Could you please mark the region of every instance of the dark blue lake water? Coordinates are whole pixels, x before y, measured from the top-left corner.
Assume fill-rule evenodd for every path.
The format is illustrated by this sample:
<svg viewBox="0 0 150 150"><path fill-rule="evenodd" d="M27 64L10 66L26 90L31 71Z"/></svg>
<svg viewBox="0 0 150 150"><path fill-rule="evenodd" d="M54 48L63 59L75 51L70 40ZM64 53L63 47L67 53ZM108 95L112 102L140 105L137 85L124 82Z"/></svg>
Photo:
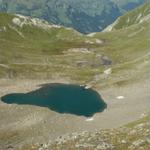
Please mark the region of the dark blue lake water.
<svg viewBox="0 0 150 150"><path fill-rule="evenodd" d="M33 91L26 93L19 93L9 94L2 97L2 101L8 104L30 105L34 105L43 107L47 107L52 110L61 113L67 113L74 114L76 115L89 117L94 115L94 114L98 112L102 112L107 106L107 104L106 104L98 93L92 89L86 89L83 87L75 85L63 84L56 83L54 84L50 84L42 85L42 87L34 91Z"/></svg>

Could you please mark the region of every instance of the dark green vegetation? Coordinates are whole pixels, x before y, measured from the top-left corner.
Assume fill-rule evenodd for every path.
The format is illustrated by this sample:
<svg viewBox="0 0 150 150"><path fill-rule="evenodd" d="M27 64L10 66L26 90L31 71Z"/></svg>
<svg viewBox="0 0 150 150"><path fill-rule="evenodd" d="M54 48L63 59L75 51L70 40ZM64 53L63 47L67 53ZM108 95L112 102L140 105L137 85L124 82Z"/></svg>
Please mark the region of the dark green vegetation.
<svg viewBox="0 0 150 150"><path fill-rule="evenodd" d="M64 0L30 0L26 1L22 0L0 0L0 10L6 12L17 13L29 16L41 18L45 19L50 22L57 24L59 24L72 27L81 32L86 33L94 32L103 30L103 29L114 21L117 17L130 10L149 0L120 0L118 3L118 0Z"/></svg>
<svg viewBox="0 0 150 150"><path fill-rule="evenodd" d="M58 84L54 83L56 84L43 85L43 87L35 91L32 91L28 93L24 94L9 94L1 98L3 102L10 104L33 105L35 105L43 107L47 107L52 110L56 111L60 113L69 113L81 116L81 115L84 116L89 117L94 115L95 113L103 111L106 107L106 105L100 96L97 92L91 89L85 89L85 88L81 86L62 84Z"/></svg>

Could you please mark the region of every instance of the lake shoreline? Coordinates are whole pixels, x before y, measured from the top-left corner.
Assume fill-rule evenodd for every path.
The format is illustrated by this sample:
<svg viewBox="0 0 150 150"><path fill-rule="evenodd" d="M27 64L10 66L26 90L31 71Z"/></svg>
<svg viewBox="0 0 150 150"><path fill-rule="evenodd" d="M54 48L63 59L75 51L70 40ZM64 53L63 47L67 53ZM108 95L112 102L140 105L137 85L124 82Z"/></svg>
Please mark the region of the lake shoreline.
<svg viewBox="0 0 150 150"><path fill-rule="evenodd" d="M148 112L150 107L149 101L148 97L150 97L148 90L150 86L149 82L150 81L146 80L141 82L119 88L114 86L115 87L110 87L102 89L97 89L97 90L108 105L108 107L105 111L101 113L97 113L91 118L87 118L82 116L78 116L67 114L60 114L52 111L46 108L39 107L26 105L6 104L0 101L0 116L1 120L0 129L0 134L7 132L11 134L11 133L15 132L20 139L27 141L32 138L36 141L42 140L41 137L46 140L48 137L52 139L58 136L63 135L67 133L87 131L93 131L97 130L102 129L116 128L138 119L143 114ZM40 88L40 85L50 83L65 83L70 84L72 81L60 79L62 80L11 80L4 79L0 81L0 97L10 93L25 93Z"/></svg>

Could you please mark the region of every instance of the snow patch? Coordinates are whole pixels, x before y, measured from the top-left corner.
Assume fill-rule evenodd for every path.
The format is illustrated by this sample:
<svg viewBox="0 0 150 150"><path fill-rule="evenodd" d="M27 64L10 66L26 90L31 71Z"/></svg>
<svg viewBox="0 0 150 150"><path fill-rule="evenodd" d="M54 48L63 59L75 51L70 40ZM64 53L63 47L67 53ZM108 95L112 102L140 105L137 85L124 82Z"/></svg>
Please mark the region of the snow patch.
<svg viewBox="0 0 150 150"><path fill-rule="evenodd" d="M92 37L97 33L93 32L95 33L91 33L86 36L91 37Z"/></svg>
<svg viewBox="0 0 150 150"><path fill-rule="evenodd" d="M120 100L126 98L123 96L117 96L116 98Z"/></svg>
<svg viewBox="0 0 150 150"><path fill-rule="evenodd" d="M94 43L93 41L86 40L85 43L91 44L95 44Z"/></svg>
<svg viewBox="0 0 150 150"><path fill-rule="evenodd" d="M97 38L95 42L98 44L102 44L104 42L98 39Z"/></svg>
<svg viewBox="0 0 150 150"><path fill-rule="evenodd" d="M142 22L150 20L150 14L148 14L148 15L142 18L139 23L143 23Z"/></svg>
<svg viewBox="0 0 150 150"><path fill-rule="evenodd" d="M130 21L130 18L128 16L127 23L131 22Z"/></svg>
<svg viewBox="0 0 150 150"><path fill-rule="evenodd" d="M102 32L109 32L113 30L115 25L118 24L120 18L118 19L113 23L105 28Z"/></svg>
<svg viewBox="0 0 150 150"><path fill-rule="evenodd" d="M112 69L110 68L106 70L105 69L104 74L109 75L112 73Z"/></svg>
<svg viewBox="0 0 150 150"><path fill-rule="evenodd" d="M137 18L136 21L140 21L138 20L142 17L142 13L140 13Z"/></svg>
<svg viewBox="0 0 150 150"><path fill-rule="evenodd" d="M85 86L85 89L89 89L93 87L91 86L93 85L89 84Z"/></svg>
<svg viewBox="0 0 150 150"><path fill-rule="evenodd" d="M21 26L21 20L20 19L15 17L15 18L12 19L12 21L15 25L20 26Z"/></svg>
<svg viewBox="0 0 150 150"><path fill-rule="evenodd" d="M94 120L94 118L92 117L90 118L88 118L84 121L90 122Z"/></svg>

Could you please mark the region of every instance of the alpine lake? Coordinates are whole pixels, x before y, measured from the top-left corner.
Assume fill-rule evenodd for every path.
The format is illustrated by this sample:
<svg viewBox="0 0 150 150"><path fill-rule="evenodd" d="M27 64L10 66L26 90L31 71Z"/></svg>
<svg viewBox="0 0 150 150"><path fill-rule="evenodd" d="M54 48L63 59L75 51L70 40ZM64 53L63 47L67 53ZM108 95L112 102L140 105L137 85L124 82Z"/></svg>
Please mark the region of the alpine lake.
<svg viewBox="0 0 150 150"><path fill-rule="evenodd" d="M75 115L89 117L93 116L96 113L104 111L107 107L107 105L102 98L99 93L92 89L87 89L83 86L82 86L70 84L50 83L52 84L48 84L42 85L39 89L26 93L15 93L6 95L1 98L1 100L5 103L9 104L28 105L33 105L42 107L46 107L53 111L64 114L65 113L73 114Z"/></svg>

